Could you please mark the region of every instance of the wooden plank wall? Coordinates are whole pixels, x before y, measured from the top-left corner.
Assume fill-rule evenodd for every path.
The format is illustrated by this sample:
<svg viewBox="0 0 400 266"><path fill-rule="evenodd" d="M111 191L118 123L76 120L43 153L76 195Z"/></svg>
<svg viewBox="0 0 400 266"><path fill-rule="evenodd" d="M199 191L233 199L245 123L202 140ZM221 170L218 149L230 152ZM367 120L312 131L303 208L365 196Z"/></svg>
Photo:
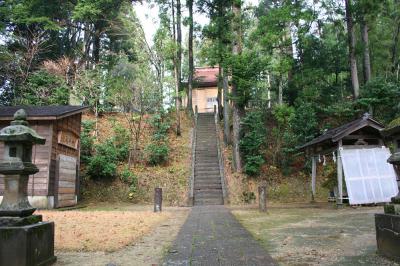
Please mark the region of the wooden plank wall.
<svg viewBox="0 0 400 266"><path fill-rule="evenodd" d="M38 132L38 134L46 139L45 145L35 145L32 150L32 160L34 164L36 164L39 169L39 172L29 177L28 188L28 195L42 196L46 196L48 194L49 174L49 164L50 154L52 142L52 127L50 122L42 121L29 121L31 127ZM3 195L4 187L4 179L0 177L0 195ZM0 145L0 160L3 159L4 148L4 144L2 142ZM4 127L9 125L9 122L4 123L0 124L0 129Z"/></svg>
<svg viewBox="0 0 400 266"><path fill-rule="evenodd" d="M82 114L80 113L71 116L60 119L54 122L53 127L53 135L52 139L54 144L52 148L51 159L54 162L58 161L58 157L61 155L66 155L72 157L76 159L75 176L75 195L79 195L79 175L80 153L80 140L78 143L78 148L74 149L58 143L58 131L67 131L71 132L77 136L80 136L81 130L81 120ZM50 180L56 179L58 169L58 165L54 167L50 167ZM49 191L51 195L57 196L61 191L57 191L58 187L59 187L56 180L54 186L54 192ZM50 188L52 185L50 182Z"/></svg>
<svg viewBox="0 0 400 266"><path fill-rule="evenodd" d="M76 183L76 177L77 159L73 157L64 155L59 155L57 160L56 169L57 167L56 178L56 189L57 193L55 196L55 207L63 207L72 206L76 204L76 189L75 191Z"/></svg>

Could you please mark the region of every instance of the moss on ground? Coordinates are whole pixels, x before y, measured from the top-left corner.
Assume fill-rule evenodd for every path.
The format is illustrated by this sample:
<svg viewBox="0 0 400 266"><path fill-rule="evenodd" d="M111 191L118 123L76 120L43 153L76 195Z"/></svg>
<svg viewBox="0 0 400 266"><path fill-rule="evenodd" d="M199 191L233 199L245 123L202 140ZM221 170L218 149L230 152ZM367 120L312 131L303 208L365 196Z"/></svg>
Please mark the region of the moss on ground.
<svg viewBox="0 0 400 266"><path fill-rule="evenodd" d="M374 220L374 213L382 212L382 207L364 207L356 209L352 208L336 209L331 205L290 206L282 207L270 208L268 213L261 213L256 210L234 210L233 213L238 219L269 252L276 261L283 265L313 265L317 264L330 265L396 265L391 261L377 255Z"/></svg>

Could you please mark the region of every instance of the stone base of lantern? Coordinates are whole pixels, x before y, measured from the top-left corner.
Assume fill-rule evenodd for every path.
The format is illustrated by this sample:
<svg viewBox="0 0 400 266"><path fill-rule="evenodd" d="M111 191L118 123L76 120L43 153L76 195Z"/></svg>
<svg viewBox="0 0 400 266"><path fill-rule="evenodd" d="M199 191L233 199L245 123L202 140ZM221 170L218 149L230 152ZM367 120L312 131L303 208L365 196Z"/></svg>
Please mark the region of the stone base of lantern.
<svg viewBox="0 0 400 266"><path fill-rule="evenodd" d="M375 214L375 219L376 235L378 252L383 255L390 258L400 262L400 215L386 214Z"/></svg>
<svg viewBox="0 0 400 266"><path fill-rule="evenodd" d="M56 261L56 257L54 255L54 222L40 222L35 224L20 226L0 226L0 265L16 266L47 265L51 265ZM31 221L37 219L39 215L30 216ZM3 219L1 216L0 220Z"/></svg>

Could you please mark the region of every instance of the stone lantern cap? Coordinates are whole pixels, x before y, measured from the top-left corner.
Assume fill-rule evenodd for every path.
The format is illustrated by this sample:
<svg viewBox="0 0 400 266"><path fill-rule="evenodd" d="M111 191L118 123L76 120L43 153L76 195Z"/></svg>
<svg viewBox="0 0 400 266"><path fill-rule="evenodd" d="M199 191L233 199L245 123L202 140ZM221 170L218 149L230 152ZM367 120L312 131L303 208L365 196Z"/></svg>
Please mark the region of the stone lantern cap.
<svg viewBox="0 0 400 266"><path fill-rule="evenodd" d="M46 139L41 137L32 129L28 127L27 116L27 112L23 109L19 109L14 115L14 121L12 121L10 126L3 128L0 132L0 141L9 142L26 142L36 144L45 144Z"/></svg>

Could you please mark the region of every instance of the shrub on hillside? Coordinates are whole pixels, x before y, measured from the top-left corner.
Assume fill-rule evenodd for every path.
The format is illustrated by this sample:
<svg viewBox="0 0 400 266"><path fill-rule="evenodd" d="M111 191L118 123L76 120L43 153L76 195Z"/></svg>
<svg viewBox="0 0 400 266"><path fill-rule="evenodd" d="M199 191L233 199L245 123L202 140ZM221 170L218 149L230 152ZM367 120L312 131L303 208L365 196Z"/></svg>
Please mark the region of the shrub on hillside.
<svg viewBox="0 0 400 266"><path fill-rule="evenodd" d="M92 155L94 143L94 136L90 133L93 131L95 122L93 121L88 120L86 121L82 121L82 130L80 139L81 139L80 147L81 149L81 161L84 163L88 163L90 158Z"/></svg>
<svg viewBox="0 0 400 266"><path fill-rule="evenodd" d="M262 153L262 149L264 145L266 135L264 122L263 117L263 113L257 110L249 112L243 120L243 132L244 134L240 142L240 149L244 156L244 171L247 175L254 176L259 175L260 171L261 165L265 162Z"/></svg>
<svg viewBox="0 0 400 266"><path fill-rule="evenodd" d="M169 148L167 144L163 143L152 143L148 145L147 145L145 149L145 151L147 155L147 160L149 164L153 165L157 165L165 163L167 161L169 153Z"/></svg>
<svg viewBox="0 0 400 266"><path fill-rule="evenodd" d="M87 173L92 179L96 179L100 180L105 179L114 179L116 176L116 171L118 160L118 149L114 146L113 139L107 139L104 143L100 143L95 146L95 155L89 158L87 168Z"/></svg>
<svg viewBox="0 0 400 266"><path fill-rule="evenodd" d="M111 161L109 157L102 155L98 155L96 154L95 156L91 157L87 167L87 173L92 179L99 180L104 180L111 179L115 178L116 174L117 166L113 161Z"/></svg>
<svg viewBox="0 0 400 266"><path fill-rule="evenodd" d="M167 161L169 153L168 136L168 131L170 127L169 123L166 119L164 113L160 112L160 113L154 115L150 120L150 124L154 129L150 144L146 146L145 151L148 163L151 165L157 165L165 163Z"/></svg>

